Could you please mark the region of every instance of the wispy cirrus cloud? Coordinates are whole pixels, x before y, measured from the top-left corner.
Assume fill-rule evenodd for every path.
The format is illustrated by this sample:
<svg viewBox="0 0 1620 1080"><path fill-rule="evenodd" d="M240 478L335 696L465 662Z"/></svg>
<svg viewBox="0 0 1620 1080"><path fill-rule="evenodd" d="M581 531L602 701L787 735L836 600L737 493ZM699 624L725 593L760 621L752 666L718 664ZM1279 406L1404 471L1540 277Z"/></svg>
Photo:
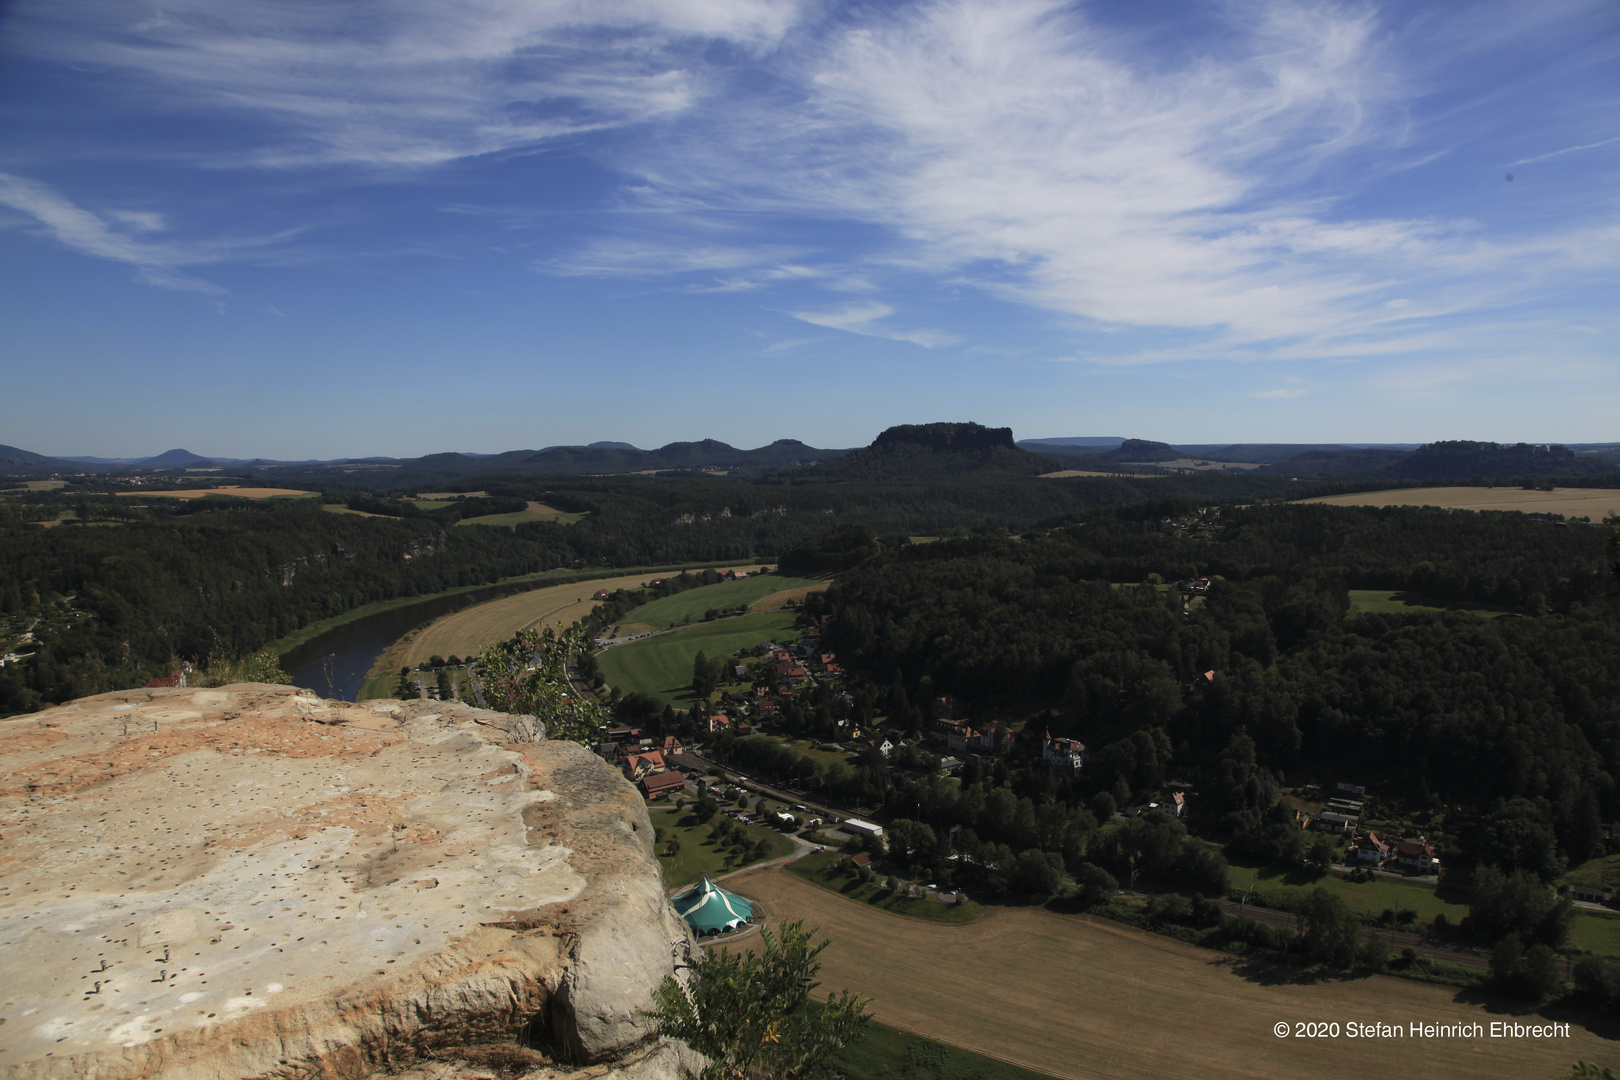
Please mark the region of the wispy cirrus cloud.
<svg viewBox="0 0 1620 1080"><path fill-rule="evenodd" d="M1072 317L1078 330L1138 328L1200 333L1225 348L1322 348L1445 312L1487 310L1506 289L1520 295L1592 261L1589 228L1564 228L1509 240L1464 217L1370 215L1351 211L1330 178L1347 169L1396 171L1403 159L1432 160L1438 151L1409 146L1418 67L1370 4L1277 2L1204 10L1219 26L1171 41L1100 22L1081 8L1054 0L940 0L888 9L826 32L811 46L777 60L777 93L753 95L676 130L655 157L619 162L642 172L665 200L762 214L806 214L865 222L887 230L887 264ZM1457 49L1497 47L1495 39ZM1612 250L1597 262L1614 267Z"/></svg>
<svg viewBox="0 0 1620 1080"><path fill-rule="evenodd" d="M881 322L895 312L893 308L879 301L850 305L834 311L791 311L792 317L811 324L858 334L912 343L927 348L935 348L957 343L960 339L954 335L939 331L898 329Z"/></svg>
<svg viewBox="0 0 1620 1080"><path fill-rule="evenodd" d="M242 148L219 163L296 166L338 163L414 168L471 156L529 148L553 139L680 114L703 95L705 75L692 50L718 39L748 54L770 49L798 18L799 0L467 0L454 4L417 0L361 8L312 0L173 0L135 4L103 0L25 4L17 14L35 48L134 84L141 100L167 110L224 109L259 123Z"/></svg>
<svg viewBox="0 0 1620 1080"><path fill-rule="evenodd" d="M1510 163L1510 167L1536 163L1569 154L1603 147L1620 141L1619 136L1590 143L1573 146L1530 157L1517 160Z"/></svg>
<svg viewBox="0 0 1620 1080"><path fill-rule="evenodd" d="M153 213L112 210L101 215L80 207L48 185L21 177L0 173L0 204L22 213L59 242L83 253L133 266L138 280L161 288L222 296L228 291L212 283L179 272L176 268L202 260L197 254L172 245L137 238L130 233L145 233L162 230L162 217Z"/></svg>

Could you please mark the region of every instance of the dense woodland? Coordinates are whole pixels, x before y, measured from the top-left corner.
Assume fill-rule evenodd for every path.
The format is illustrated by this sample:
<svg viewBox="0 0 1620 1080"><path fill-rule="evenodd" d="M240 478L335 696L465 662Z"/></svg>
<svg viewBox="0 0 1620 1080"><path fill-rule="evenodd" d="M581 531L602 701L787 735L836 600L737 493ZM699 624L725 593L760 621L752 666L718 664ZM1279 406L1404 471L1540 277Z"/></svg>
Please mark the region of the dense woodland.
<svg viewBox="0 0 1620 1080"><path fill-rule="evenodd" d="M1196 784L1190 827L1264 861L1300 861L1310 856L1278 802L1281 775L1355 781L1414 806L1473 803L1487 824L1448 856L1548 879L1601 851L1604 822L1620 817L1620 602L1606 598L1603 527L1546 522L1515 514L1275 505L1160 518L1125 508L1112 520L1041 532L915 544L864 536L865 559L806 605L810 617L828 616L825 643L884 688L884 711L920 731L932 696L953 693L981 725L994 719L1081 738L1092 752L1082 780L1060 782L1015 752L1004 780L1020 811L985 815L928 781L908 782L889 801L916 804L918 820L932 829L968 828L976 840L1019 846L1038 836L1040 849L1073 861L1085 814L1153 796L1171 776ZM1401 590L1433 600L1468 601L1499 609L1348 613L1351 588ZM847 527L803 546L819 556L862 540ZM1197 875L1165 855L1147 861L1167 884ZM1151 585L1214 574L1207 596ZM1145 865L1138 857L1091 856L1111 868ZM1179 852L1180 841L1167 833L1154 848Z"/></svg>

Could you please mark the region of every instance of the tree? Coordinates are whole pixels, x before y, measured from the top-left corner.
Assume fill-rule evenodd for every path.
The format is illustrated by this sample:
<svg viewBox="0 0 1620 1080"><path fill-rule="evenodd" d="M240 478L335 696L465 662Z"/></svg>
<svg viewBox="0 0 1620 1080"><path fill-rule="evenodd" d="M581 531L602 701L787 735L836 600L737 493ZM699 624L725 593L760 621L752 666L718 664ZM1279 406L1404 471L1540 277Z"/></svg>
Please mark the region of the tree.
<svg viewBox="0 0 1620 1080"><path fill-rule="evenodd" d="M437 675L437 686L440 700L449 701L453 695L452 678L447 668L440 668Z"/></svg>
<svg viewBox="0 0 1620 1080"><path fill-rule="evenodd" d="M1555 996L1562 986L1556 954L1545 944L1535 944L1526 950L1517 934L1510 934L1499 943L1493 951L1489 969L1492 987L1502 992L1539 1002Z"/></svg>
<svg viewBox="0 0 1620 1080"><path fill-rule="evenodd" d="M1342 968L1349 968L1355 962L1360 935L1360 920L1344 901L1319 886L1310 892L1300 915L1299 941L1305 953L1313 959Z"/></svg>
<svg viewBox="0 0 1620 1080"><path fill-rule="evenodd" d="M655 994L655 1008L649 1013L660 1035L680 1040L711 1060L698 1076L703 1080L739 1080L772 1077L812 1078L828 1074L831 1056L863 1034L867 1000L844 993L813 1005L811 999L820 965L817 958L829 941L811 942L816 932L784 921L775 935L768 927L762 930L764 954L710 950L697 962L683 967L691 973L685 984L669 976Z"/></svg>
<svg viewBox="0 0 1620 1080"><path fill-rule="evenodd" d="M1563 945L1573 917L1573 904L1567 899L1561 899L1530 870L1520 870L1505 874L1487 863L1474 869L1467 927L1489 938L1498 938L1511 934L1556 946Z"/></svg>
<svg viewBox="0 0 1620 1080"><path fill-rule="evenodd" d="M1515 797L1500 804L1482 821L1476 836L1476 849L1490 862L1509 872L1522 869L1534 872L1544 881L1551 881L1563 873L1566 861L1559 854L1553 826L1538 806L1524 797Z"/></svg>
<svg viewBox="0 0 1620 1080"><path fill-rule="evenodd" d="M560 634L548 626L542 631L525 630L506 643L488 646L476 661L486 700L493 710L534 718L538 725L528 736L587 744L606 719L599 702L591 695L581 694L571 686L568 676L568 659L584 649L585 634L577 628Z"/></svg>
<svg viewBox="0 0 1620 1080"><path fill-rule="evenodd" d="M1054 853L1042 852L1036 849L1029 849L1017 854L1013 874L1015 886L1022 891L1038 897L1048 897L1057 891L1063 880L1063 866L1061 857Z"/></svg>
<svg viewBox="0 0 1620 1080"><path fill-rule="evenodd" d="M1116 894L1118 890L1118 882L1114 877L1101 867L1088 863L1081 866L1075 875L1079 890L1078 895L1082 902L1088 905L1095 904Z"/></svg>

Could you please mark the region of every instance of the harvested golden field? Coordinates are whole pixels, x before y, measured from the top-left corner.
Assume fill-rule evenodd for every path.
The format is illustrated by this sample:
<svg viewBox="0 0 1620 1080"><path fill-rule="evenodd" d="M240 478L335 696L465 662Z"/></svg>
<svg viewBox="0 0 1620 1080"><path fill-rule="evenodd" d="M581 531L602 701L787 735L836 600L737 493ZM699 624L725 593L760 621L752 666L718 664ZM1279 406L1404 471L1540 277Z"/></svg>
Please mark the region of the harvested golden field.
<svg viewBox="0 0 1620 1080"><path fill-rule="evenodd" d="M492 642L508 640L517 630L544 625L565 626L582 617L596 603L591 599L598 590L638 587L650 579L646 572L634 575L586 581L537 589L470 607L441 618L389 647L372 670L374 674L398 670L402 666L414 666L436 655L443 657L475 655Z"/></svg>
<svg viewBox="0 0 1620 1080"><path fill-rule="evenodd" d="M777 591L749 605L749 612L770 612L784 609L790 601L800 605L810 593L826 589L831 584L830 580L812 585Z"/></svg>
<svg viewBox="0 0 1620 1080"><path fill-rule="evenodd" d="M1382 976L1344 980L1278 981L1222 955L1098 919L1060 915L1036 908L993 908L973 924L954 926L907 918L851 901L774 867L729 877L725 887L762 902L769 921L801 919L833 942L822 955L821 993L846 989L872 997L871 1013L885 1024L987 1054L1051 1076L1076 1080L1163 1080L1167 1077L1243 1080L1365 1077L1391 1073L1431 1080L1555 1078L1579 1059L1611 1065L1620 1059L1612 1030L1604 1037L1572 1023L1567 1038L1489 1038L1493 1020L1548 1025L1548 1017L1501 1012L1463 992ZM1482 1024L1480 1038L1411 1037L1409 1023ZM1337 1038L1276 1037L1275 1023L1333 1021L1342 1026ZM1348 1022L1398 1024L1402 1038L1348 1038L1344 1026Z"/></svg>
<svg viewBox="0 0 1620 1080"><path fill-rule="evenodd" d="M1556 514L1571 518L1583 517L1590 521L1600 521L1610 513L1620 513L1620 488L1557 488L1552 491L1529 491L1506 486L1493 488L1479 487L1432 487L1320 497L1300 501L1338 505L1387 506L1429 506L1477 511L1515 511Z"/></svg>
<svg viewBox="0 0 1620 1080"><path fill-rule="evenodd" d="M289 489L258 487L222 486L221 487L178 490L145 490L116 493L126 497L145 497L156 496L192 499L215 495L222 495L254 499L281 497L318 497L318 492Z"/></svg>

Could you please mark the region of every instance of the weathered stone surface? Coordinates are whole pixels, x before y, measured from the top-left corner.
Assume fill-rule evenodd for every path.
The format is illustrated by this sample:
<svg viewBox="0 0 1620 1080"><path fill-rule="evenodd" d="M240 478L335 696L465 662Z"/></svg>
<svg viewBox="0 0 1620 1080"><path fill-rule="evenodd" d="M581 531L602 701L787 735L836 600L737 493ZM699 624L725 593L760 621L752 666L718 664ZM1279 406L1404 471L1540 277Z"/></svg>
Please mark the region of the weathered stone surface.
<svg viewBox="0 0 1620 1080"><path fill-rule="evenodd" d="M682 1049L656 1043L640 1015L686 932L664 897L645 808L635 789L596 757L570 744L521 742L525 721L448 702L329 702L290 687L244 684L213 690L140 690L101 695L0 724L0 1075L22 1078L356 1077L408 1069L442 1070L458 1048L523 1041L557 1061L556 1076L603 1063L648 1078L677 1073Z"/></svg>

